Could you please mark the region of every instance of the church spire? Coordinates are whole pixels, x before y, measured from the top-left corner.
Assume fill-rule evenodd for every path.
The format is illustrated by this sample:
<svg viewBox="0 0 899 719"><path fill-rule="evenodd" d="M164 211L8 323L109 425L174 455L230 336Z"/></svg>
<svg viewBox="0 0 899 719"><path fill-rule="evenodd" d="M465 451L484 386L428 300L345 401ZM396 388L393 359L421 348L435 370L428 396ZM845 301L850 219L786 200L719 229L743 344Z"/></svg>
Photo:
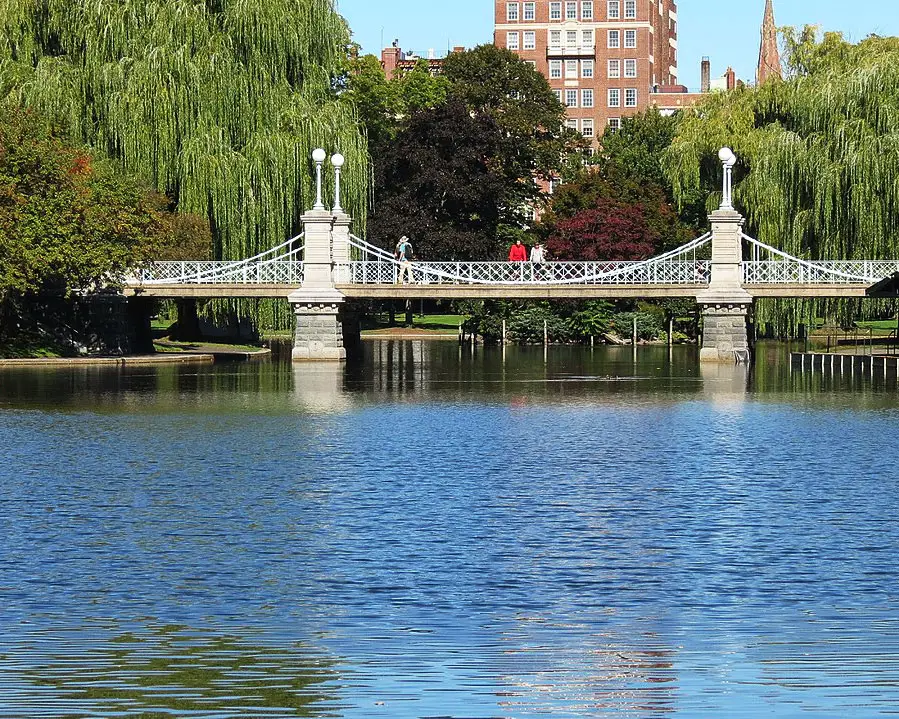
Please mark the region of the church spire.
<svg viewBox="0 0 899 719"><path fill-rule="evenodd" d="M761 32L761 40L759 60L756 79L756 84L760 85L772 77L782 78L777 32L774 17L773 0L766 0L765 12Z"/></svg>

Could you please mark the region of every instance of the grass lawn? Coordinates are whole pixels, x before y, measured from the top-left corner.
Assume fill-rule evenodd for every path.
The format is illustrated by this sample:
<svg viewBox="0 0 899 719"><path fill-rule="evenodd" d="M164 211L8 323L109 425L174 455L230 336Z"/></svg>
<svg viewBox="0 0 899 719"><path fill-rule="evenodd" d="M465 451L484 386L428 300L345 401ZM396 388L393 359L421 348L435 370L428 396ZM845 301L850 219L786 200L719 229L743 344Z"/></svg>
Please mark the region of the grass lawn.
<svg viewBox="0 0 899 719"><path fill-rule="evenodd" d="M457 336L459 328L466 318L465 316L453 315L413 315L413 325L403 325L404 314L398 312L396 316L397 324L391 327L388 323L388 315L384 313L373 317L368 317L363 326L363 335L374 333L417 333L423 336L428 335L448 335Z"/></svg>
<svg viewBox="0 0 899 719"><path fill-rule="evenodd" d="M259 352L262 348L257 345L219 343L207 341L188 342L176 341L165 338L163 339L154 341L155 352L164 353L193 352L198 353L208 353L217 351L226 352L230 351L237 352Z"/></svg>

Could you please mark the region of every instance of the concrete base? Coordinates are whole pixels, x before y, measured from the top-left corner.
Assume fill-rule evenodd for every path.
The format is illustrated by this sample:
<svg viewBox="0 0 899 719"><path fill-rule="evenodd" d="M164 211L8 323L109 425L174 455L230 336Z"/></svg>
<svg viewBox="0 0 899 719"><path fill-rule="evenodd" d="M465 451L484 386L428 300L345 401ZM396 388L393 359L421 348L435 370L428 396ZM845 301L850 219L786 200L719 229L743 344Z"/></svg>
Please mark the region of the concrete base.
<svg viewBox="0 0 899 719"><path fill-rule="evenodd" d="M293 304L296 320L296 328L292 356L294 361L323 360L344 361L346 357L343 329L340 316L341 302L303 302Z"/></svg>
<svg viewBox="0 0 899 719"><path fill-rule="evenodd" d="M718 304L702 306L703 326L702 347L700 351L700 362L735 363L741 364L750 362L750 350L747 329L747 317L750 305L740 304Z"/></svg>

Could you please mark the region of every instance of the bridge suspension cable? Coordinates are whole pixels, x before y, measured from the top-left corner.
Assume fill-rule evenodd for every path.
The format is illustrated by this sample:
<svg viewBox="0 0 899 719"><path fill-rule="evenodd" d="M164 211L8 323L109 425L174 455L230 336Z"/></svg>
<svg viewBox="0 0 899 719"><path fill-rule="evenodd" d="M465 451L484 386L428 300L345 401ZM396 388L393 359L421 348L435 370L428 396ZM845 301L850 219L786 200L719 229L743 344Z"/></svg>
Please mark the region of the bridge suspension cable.
<svg viewBox="0 0 899 719"><path fill-rule="evenodd" d="M742 232L740 237L752 247L755 259L743 263L743 283L751 284L871 284L899 271L899 261L887 260L861 260L811 261L796 257L762 242ZM759 250L779 259L776 260L759 260Z"/></svg>
<svg viewBox="0 0 899 719"><path fill-rule="evenodd" d="M628 284L706 284L708 280L709 261L696 259L696 251L711 241L712 234L708 233L682 246L655 257L639 261L595 261L532 263L490 262L436 262L416 261L411 265L418 281L427 284L529 285ZM361 258L349 263L351 282L357 284L389 284L397 282L403 264L387 251L355 235L350 235L350 245Z"/></svg>

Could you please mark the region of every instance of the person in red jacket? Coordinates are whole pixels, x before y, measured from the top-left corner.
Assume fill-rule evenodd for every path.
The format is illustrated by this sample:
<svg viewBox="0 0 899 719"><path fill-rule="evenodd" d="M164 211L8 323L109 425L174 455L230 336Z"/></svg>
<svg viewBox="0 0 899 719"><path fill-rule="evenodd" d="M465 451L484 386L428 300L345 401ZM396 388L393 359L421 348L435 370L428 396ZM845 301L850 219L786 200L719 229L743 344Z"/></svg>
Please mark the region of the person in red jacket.
<svg viewBox="0 0 899 719"><path fill-rule="evenodd" d="M509 254L509 262L526 262L528 258L527 253L527 248L522 243L520 239L511 246Z"/></svg>

